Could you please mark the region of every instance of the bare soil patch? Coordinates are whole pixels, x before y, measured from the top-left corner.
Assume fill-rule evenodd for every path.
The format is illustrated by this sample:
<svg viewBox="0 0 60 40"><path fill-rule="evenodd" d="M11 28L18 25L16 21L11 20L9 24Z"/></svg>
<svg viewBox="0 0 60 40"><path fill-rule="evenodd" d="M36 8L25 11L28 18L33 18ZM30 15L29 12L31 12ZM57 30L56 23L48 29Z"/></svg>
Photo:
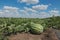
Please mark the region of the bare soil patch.
<svg viewBox="0 0 60 40"><path fill-rule="evenodd" d="M39 35L37 35L29 33L18 33L15 35L13 35L13 34L8 37L9 40L59 40L57 37L55 33L52 29L47 29L47 30Z"/></svg>

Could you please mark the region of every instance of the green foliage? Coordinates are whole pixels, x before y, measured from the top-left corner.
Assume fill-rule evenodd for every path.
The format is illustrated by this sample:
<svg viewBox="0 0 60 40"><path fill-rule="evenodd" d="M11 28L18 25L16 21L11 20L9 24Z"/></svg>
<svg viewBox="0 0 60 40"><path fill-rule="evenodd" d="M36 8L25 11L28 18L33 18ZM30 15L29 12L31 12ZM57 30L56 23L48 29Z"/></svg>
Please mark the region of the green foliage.
<svg viewBox="0 0 60 40"><path fill-rule="evenodd" d="M44 19L39 19L39 18L0 18L0 40L5 40L3 39L5 37L4 35L13 34L18 32L29 32L31 30L32 32L39 33L43 32L43 30L46 30L48 28L52 27L52 28L59 29L60 30L60 17L51 17L51 18L44 18ZM3 33L1 34L1 33ZM2 35L2 34L4 34Z"/></svg>
<svg viewBox="0 0 60 40"><path fill-rule="evenodd" d="M24 26L19 25L17 26L16 26L14 31L19 32L20 32L24 31Z"/></svg>

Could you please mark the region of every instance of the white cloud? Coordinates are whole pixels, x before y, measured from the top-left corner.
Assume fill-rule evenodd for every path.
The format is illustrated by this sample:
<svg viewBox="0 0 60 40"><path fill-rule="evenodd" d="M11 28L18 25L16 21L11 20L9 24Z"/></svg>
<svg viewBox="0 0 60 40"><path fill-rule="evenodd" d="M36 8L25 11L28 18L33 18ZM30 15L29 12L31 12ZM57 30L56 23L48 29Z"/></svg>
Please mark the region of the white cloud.
<svg viewBox="0 0 60 40"><path fill-rule="evenodd" d="M31 4L35 4L39 3L39 0L18 0L19 2L24 3Z"/></svg>
<svg viewBox="0 0 60 40"><path fill-rule="evenodd" d="M24 6L25 11L30 12L37 12L37 11L31 8L25 7Z"/></svg>
<svg viewBox="0 0 60 40"><path fill-rule="evenodd" d="M7 12L11 11L12 13L12 11L17 12L15 11L19 10L19 8L8 6L4 6L3 10Z"/></svg>
<svg viewBox="0 0 60 40"><path fill-rule="evenodd" d="M39 14L41 18L45 18L50 17L50 14L46 12L40 12L40 14Z"/></svg>
<svg viewBox="0 0 60 40"><path fill-rule="evenodd" d="M4 9L9 9L10 11L10 9L14 10L15 9L19 9L19 8L8 6L4 6Z"/></svg>
<svg viewBox="0 0 60 40"><path fill-rule="evenodd" d="M37 11L30 8L24 7L24 10L19 9L19 8L8 6L4 6L2 10L0 12L0 17L24 17L25 18L32 17L30 18L35 17L34 15L33 17L33 13L35 15L36 12Z"/></svg>
<svg viewBox="0 0 60 40"><path fill-rule="evenodd" d="M32 6L33 9L38 10L47 10L47 9L49 5L45 5L41 4L41 5Z"/></svg>
<svg viewBox="0 0 60 40"><path fill-rule="evenodd" d="M28 13L27 12L26 10L20 10L20 12L24 13Z"/></svg>
<svg viewBox="0 0 60 40"><path fill-rule="evenodd" d="M8 6L4 6L2 10L0 12L0 17L18 17L19 15L18 9L19 11L19 9L15 7Z"/></svg>
<svg viewBox="0 0 60 40"><path fill-rule="evenodd" d="M24 7L24 10L20 10L20 13L22 13L21 16L24 17L29 18L33 18L37 16L37 14L36 16L37 11L32 9L33 8Z"/></svg>
<svg viewBox="0 0 60 40"><path fill-rule="evenodd" d="M6 6L5 5L1 11L0 9L0 17L17 17L30 18L44 18L51 17L53 15L57 16L60 15L58 10L51 10L48 12L40 11L40 12L31 8L25 7L23 8L25 9L20 9L16 7Z"/></svg>
<svg viewBox="0 0 60 40"><path fill-rule="evenodd" d="M46 12L39 12L35 10L34 10L31 8L24 7L25 10L20 10L22 14L20 14L24 17L29 18L43 18L50 17L50 14Z"/></svg>
<svg viewBox="0 0 60 40"><path fill-rule="evenodd" d="M0 14L3 14L2 10L1 12L0 10Z"/></svg>
<svg viewBox="0 0 60 40"><path fill-rule="evenodd" d="M60 16L59 11L60 10L52 10L48 12L52 15L51 16L55 15L53 16Z"/></svg>

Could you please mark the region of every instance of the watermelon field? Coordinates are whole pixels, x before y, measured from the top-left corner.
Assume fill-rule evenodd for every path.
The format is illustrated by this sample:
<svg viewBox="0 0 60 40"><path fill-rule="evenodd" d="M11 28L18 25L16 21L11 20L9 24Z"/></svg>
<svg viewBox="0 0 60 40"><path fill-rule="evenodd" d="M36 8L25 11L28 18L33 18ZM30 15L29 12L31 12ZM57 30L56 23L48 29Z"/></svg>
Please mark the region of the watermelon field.
<svg viewBox="0 0 60 40"><path fill-rule="evenodd" d="M43 18L41 20L40 18L3 18L2 17L0 18L0 40L45 40L46 39L46 40L59 40L59 38L57 37L57 35L56 35L54 30L59 30L59 32L57 34L59 34L60 35L59 32L60 32L60 17L58 16L57 17ZM33 39L34 37L35 39ZM54 37L56 37L54 38ZM37 39L37 38L39 38ZM20 36L19 35L20 35ZM46 36L46 37L45 37ZM16 38L16 39L15 39ZM25 39L24 38L25 38ZM41 39L40 39L41 38ZM56 38L56 39L55 39Z"/></svg>

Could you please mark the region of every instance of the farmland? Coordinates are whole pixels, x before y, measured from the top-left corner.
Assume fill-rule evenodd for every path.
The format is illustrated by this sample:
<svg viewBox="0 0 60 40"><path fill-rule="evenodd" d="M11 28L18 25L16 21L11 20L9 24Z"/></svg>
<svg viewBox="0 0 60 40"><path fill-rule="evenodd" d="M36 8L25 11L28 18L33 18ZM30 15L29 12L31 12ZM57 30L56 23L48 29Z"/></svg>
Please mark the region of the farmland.
<svg viewBox="0 0 60 40"><path fill-rule="evenodd" d="M58 17L42 18L42 19L39 19L39 18L3 18L2 17L0 18L0 40L9 40L7 39L7 36L10 36L11 34L17 34L17 33L21 33L24 32L24 33L28 33L32 31L35 32L34 34L37 34L40 35L40 32L42 34L41 31L38 31L37 28L35 28L35 26L34 26L35 24L39 24L36 26L39 27L40 25L42 25L43 29L40 26L41 30L43 30L43 32L49 28L53 28L54 29L60 30L60 17L58 16ZM33 23L31 24L31 23ZM31 27L31 26L33 26ZM40 30L40 29L38 28ZM33 24L33 25L32 24ZM38 25L39 25L39 26ZM36 29L36 30L35 29ZM33 31L34 30L34 31ZM37 30L37 31L36 30Z"/></svg>

